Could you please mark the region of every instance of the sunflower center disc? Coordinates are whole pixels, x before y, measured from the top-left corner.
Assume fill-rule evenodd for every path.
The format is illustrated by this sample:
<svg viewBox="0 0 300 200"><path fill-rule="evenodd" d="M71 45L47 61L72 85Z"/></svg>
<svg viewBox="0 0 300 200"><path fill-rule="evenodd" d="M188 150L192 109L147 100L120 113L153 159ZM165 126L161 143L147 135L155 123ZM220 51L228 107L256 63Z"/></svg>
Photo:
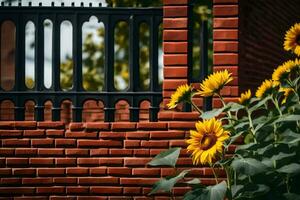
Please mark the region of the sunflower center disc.
<svg viewBox="0 0 300 200"><path fill-rule="evenodd" d="M216 142L216 138L215 135L209 134L205 134L201 141L201 149L206 150L210 149L215 143Z"/></svg>

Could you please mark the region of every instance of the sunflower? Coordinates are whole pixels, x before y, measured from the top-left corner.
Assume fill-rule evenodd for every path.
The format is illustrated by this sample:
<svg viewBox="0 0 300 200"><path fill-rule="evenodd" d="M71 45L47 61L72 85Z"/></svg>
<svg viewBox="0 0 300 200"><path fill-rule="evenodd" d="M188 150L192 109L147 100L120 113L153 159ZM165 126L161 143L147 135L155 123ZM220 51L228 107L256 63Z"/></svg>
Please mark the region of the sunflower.
<svg viewBox="0 0 300 200"><path fill-rule="evenodd" d="M200 90L197 92L202 96L207 97L212 96L220 91L223 87L225 85L234 79L231 77L231 73L230 73L226 70L222 71L216 72L208 76L200 85Z"/></svg>
<svg viewBox="0 0 300 200"><path fill-rule="evenodd" d="M283 93L284 97L281 103L284 104L285 104L287 99L290 94L294 92L295 91L291 88L281 88L280 87L279 92L283 92L284 94Z"/></svg>
<svg viewBox="0 0 300 200"><path fill-rule="evenodd" d="M196 127L196 131L192 130L190 132L190 138L186 142L188 145L187 150L192 152L192 156L193 164L196 165L200 163L203 164L210 164L222 153L223 149L223 144L225 140L229 138L229 132L224 130L222 127L222 123L214 118L211 119L197 122L195 125Z"/></svg>
<svg viewBox="0 0 300 200"><path fill-rule="evenodd" d="M284 50L289 51L293 51L296 55L300 56L300 23L297 23L293 26L286 32L285 37L284 46Z"/></svg>
<svg viewBox="0 0 300 200"><path fill-rule="evenodd" d="M171 99L169 103L167 105L169 109L172 109L176 107L180 102L189 101L191 97L192 89L192 87L186 84L178 87L176 91L171 95Z"/></svg>
<svg viewBox="0 0 300 200"><path fill-rule="evenodd" d="M273 88L273 86L277 86L277 83L276 83L271 80L265 80L259 87L256 92L256 96L257 98L261 98L265 96L267 94L271 92Z"/></svg>
<svg viewBox="0 0 300 200"><path fill-rule="evenodd" d="M251 90L249 89L250 90L243 92L245 93L242 93L240 98L238 100L240 104L248 104L251 97Z"/></svg>

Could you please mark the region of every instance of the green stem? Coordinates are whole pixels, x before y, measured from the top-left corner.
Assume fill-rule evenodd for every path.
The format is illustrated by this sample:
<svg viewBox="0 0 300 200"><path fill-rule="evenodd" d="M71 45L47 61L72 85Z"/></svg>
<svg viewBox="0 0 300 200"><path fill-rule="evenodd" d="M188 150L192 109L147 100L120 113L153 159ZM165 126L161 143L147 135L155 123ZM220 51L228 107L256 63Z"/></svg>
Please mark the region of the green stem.
<svg viewBox="0 0 300 200"><path fill-rule="evenodd" d="M217 94L217 95L220 99L224 107L226 106L226 104L223 98L220 94ZM229 118L232 119L232 116L229 110L227 113ZM228 121L231 122L231 120Z"/></svg>
<svg viewBox="0 0 300 200"><path fill-rule="evenodd" d="M286 184L286 188L288 193L290 193L289 181L289 177L288 175L285 182Z"/></svg>
<svg viewBox="0 0 300 200"><path fill-rule="evenodd" d="M275 98L274 98L273 94L271 99L273 103L278 111L280 115L281 116L282 116L282 112L279 106L278 100Z"/></svg>
<svg viewBox="0 0 300 200"><path fill-rule="evenodd" d="M228 166L223 167L225 168L226 175L227 179L227 186L229 195L228 193L228 199L231 200L232 200L231 186L231 182L230 177L231 179L230 168L229 170Z"/></svg>
<svg viewBox="0 0 300 200"><path fill-rule="evenodd" d="M250 129L254 139L254 142L257 143L256 136L255 137L256 133L255 135L255 129L254 128L252 119L251 114L249 111L248 107L246 107L246 113L247 111L249 121Z"/></svg>
<svg viewBox="0 0 300 200"><path fill-rule="evenodd" d="M213 165L210 164L211 170L212 168L213 174L217 185L219 182L218 181L218 177L213 166Z"/></svg>
<svg viewBox="0 0 300 200"><path fill-rule="evenodd" d="M196 111L200 114L202 114L203 113L201 109L196 105L194 103L191 99L190 102L189 102Z"/></svg>

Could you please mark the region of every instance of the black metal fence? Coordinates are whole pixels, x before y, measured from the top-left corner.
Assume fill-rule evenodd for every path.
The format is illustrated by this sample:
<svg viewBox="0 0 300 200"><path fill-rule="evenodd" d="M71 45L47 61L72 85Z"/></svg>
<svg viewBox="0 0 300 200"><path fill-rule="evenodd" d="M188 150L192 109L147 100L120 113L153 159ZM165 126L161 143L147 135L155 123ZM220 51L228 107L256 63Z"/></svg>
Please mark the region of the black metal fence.
<svg viewBox="0 0 300 200"><path fill-rule="evenodd" d="M15 120L24 120L25 112L25 105L26 101L31 100L35 102L35 120L40 121L44 121L44 103L49 100L52 102L52 120L56 121L60 120L61 103L65 100L70 100L72 103L72 114L73 121L78 122L82 120L82 115L83 105L85 101L90 100L102 101L104 105L104 115L105 121L114 121L115 105L118 100L126 100L130 106L130 121L139 121L139 103L145 100L150 102L149 121L156 121L162 96L161 88L159 84L158 71L158 38L159 26L162 21L162 8L113 8L91 7L64 7L63 4L58 7L53 5L49 7L17 6L0 6L0 24L7 20L12 21L15 25L16 31L15 66L15 83L12 90L6 91L0 87L0 102L4 100L9 100L13 102L15 107ZM89 21L90 16L96 16L104 24L105 30L105 40L104 89L100 92L93 92L84 90L82 76L82 26L84 22ZM117 91L114 87L114 25L120 21L126 21L129 26L129 88L125 91ZM71 21L73 28L73 51L73 86L69 91L65 91L60 87L60 24L65 20ZM150 79L150 89L146 91L139 89L139 24L145 22L149 25L150 31L150 47L149 51ZM25 25L30 19L35 25L35 68L34 72L35 82L33 89L28 90L25 84ZM43 22L47 19L51 20L53 24L52 53L52 85L49 89L44 86L44 39L44 27Z"/></svg>

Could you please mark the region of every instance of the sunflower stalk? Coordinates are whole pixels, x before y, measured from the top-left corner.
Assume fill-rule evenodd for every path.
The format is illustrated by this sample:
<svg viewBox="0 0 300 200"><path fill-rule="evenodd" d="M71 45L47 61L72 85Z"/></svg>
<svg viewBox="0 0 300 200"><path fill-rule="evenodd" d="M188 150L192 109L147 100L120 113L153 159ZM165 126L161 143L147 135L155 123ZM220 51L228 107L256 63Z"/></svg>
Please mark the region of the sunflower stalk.
<svg viewBox="0 0 300 200"><path fill-rule="evenodd" d="M249 110L247 106L246 109L246 110L248 117L250 127L251 133L254 139L254 142L257 143L255 130L253 124L253 123L250 111Z"/></svg>

